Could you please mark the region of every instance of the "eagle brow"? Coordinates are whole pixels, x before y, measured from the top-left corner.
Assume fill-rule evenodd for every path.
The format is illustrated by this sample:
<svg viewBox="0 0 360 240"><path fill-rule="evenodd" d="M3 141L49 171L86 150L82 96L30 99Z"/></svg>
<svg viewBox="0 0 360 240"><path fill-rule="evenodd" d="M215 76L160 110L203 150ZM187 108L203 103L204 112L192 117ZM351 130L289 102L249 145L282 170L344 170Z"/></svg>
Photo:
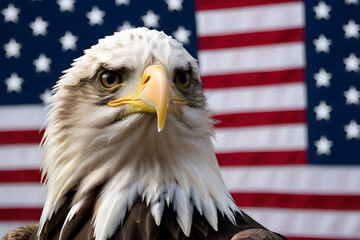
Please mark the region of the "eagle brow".
<svg viewBox="0 0 360 240"><path fill-rule="evenodd" d="M103 71L107 71L120 72L127 70L132 69L131 67L123 65L124 66L113 66L104 64L102 67L101 66L97 72L98 73Z"/></svg>
<svg viewBox="0 0 360 240"><path fill-rule="evenodd" d="M182 72L190 72L190 74L193 70L190 64L185 65L187 66L180 66L175 68L174 71L175 73Z"/></svg>

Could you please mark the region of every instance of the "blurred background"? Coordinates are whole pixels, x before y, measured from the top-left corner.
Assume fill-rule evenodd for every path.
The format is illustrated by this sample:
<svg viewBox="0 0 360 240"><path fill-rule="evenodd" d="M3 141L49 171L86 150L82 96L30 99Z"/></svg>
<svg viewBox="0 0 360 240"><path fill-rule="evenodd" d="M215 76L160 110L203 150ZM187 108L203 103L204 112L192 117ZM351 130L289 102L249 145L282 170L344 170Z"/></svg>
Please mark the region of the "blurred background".
<svg viewBox="0 0 360 240"><path fill-rule="evenodd" d="M1 0L0 8L0 236L21 225L39 220L46 190L40 184L41 151L38 146L45 127L46 107L50 97L52 87L61 75L62 71L70 67L72 60L82 55L84 50L97 43L98 39L124 29L143 26L163 31L177 39L199 62L203 85L209 105L215 119L220 121L215 127L215 149L225 182L239 207L270 229L286 235L290 239L360 239L360 0L313 0L309 1L287 0L197 0L168 0L150 1L142 0L82 1L70 0L44 1L16 0L11 1Z"/></svg>

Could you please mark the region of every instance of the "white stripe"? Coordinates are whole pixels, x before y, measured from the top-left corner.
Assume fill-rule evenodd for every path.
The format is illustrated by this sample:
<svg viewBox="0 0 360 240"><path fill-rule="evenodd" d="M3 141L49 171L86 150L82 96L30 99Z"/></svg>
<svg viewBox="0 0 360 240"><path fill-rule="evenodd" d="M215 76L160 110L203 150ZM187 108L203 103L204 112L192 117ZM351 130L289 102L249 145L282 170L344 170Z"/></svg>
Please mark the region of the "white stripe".
<svg viewBox="0 0 360 240"><path fill-rule="evenodd" d="M284 124L282 125L272 125L252 127L230 128L221 128L215 129L215 135L214 146L217 153L241 152L242 151L246 152L253 151L274 151L307 150L307 129L305 124Z"/></svg>
<svg viewBox="0 0 360 240"><path fill-rule="evenodd" d="M258 166L254 167L243 167L222 167L221 172L224 180L230 192L253 192L276 193L313 194L327 194L342 195L346 194L353 195L360 195L360 166L285 166L263 167Z"/></svg>
<svg viewBox="0 0 360 240"><path fill-rule="evenodd" d="M16 144L18 145L4 145L0 146L0 169L14 170L15 169L39 169L41 165L41 150L37 144L32 144L22 145Z"/></svg>
<svg viewBox="0 0 360 240"><path fill-rule="evenodd" d="M306 166L282 167L284 166L268 167L243 167L222 167L221 172L226 185L231 192L266 192L285 193L318 194L332 194L339 195L343 194L356 195L360 195L360 167L351 166L347 167L312 166L310 167ZM20 204L38 205L43 203L43 190L41 184L0 184L0 192L5 194L0 194L0 206L10 206ZM26 199L18 197L20 196L27 196Z"/></svg>
<svg viewBox="0 0 360 240"><path fill-rule="evenodd" d="M32 105L20 105L0 106L0 131L21 130L28 130L41 129L46 120L46 116L47 112L44 105L38 104Z"/></svg>
<svg viewBox="0 0 360 240"><path fill-rule="evenodd" d="M31 222L23 221L25 222L15 221L7 222L0 222L0 236L1 238L10 231L22 226L36 223L38 222Z"/></svg>
<svg viewBox="0 0 360 240"><path fill-rule="evenodd" d="M260 112L284 110L301 110L306 108L306 88L304 83L292 83L288 84L281 84L266 86L247 87L220 89L209 89L204 92L207 99L208 105L213 114L224 114L246 112Z"/></svg>
<svg viewBox="0 0 360 240"><path fill-rule="evenodd" d="M200 69L200 75L213 75L228 74L250 72L272 71L299 68L303 68L305 65L305 53L304 44L301 42L295 42L291 43L271 44L266 45L246 47L231 48L225 49L207 50L199 51L198 53Z"/></svg>
<svg viewBox="0 0 360 240"><path fill-rule="evenodd" d="M42 208L45 201L45 190L41 184L31 183L20 183L22 184L14 183L9 184L0 184L0 199L0 208L5 208L28 207L35 207Z"/></svg>
<svg viewBox="0 0 360 240"><path fill-rule="evenodd" d="M328 211L306 210L268 209L246 208L241 209L261 224L265 226L269 229L287 236L316 238L333 239L331 238L344 239L348 238L359 239L360 237L360 211Z"/></svg>
<svg viewBox="0 0 360 240"><path fill-rule="evenodd" d="M299 28L304 26L304 6L302 2L275 4L251 7L247 7L227 9L197 11L196 16L197 32L199 36L207 36L226 35L230 34L277 30L295 28Z"/></svg>

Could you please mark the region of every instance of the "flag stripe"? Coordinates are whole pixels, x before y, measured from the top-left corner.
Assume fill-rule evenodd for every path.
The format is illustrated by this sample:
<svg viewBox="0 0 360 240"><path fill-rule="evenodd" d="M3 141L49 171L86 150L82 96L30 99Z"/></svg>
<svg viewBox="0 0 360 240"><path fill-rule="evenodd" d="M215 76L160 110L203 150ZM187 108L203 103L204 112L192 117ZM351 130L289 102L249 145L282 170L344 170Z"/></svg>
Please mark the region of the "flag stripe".
<svg viewBox="0 0 360 240"><path fill-rule="evenodd" d="M227 127L246 126L262 125L269 124L296 123L305 121L305 110L298 110L296 111L287 111L267 112L261 113L257 112L253 113L241 113L235 114L217 115L213 117L215 120L219 121L216 125L217 128ZM0 145L13 144L40 144L42 138L45 130L26 130L22 131L12 131L0 132Z"/></svg>
<svg viewBox="0 0 360 240"><path fill-rule="evenodd" d="M287 84L269 85L264 86L248 87L225 89L207 89L205 92L208 104L214 115L220 115L236 113L253 112L260 112L294 110L302 110L306 108L306 89L304 83L291 83Z"/></svg>
<svg viewBox="0 0 360 240"><path fill-rule="evenodd" d="M19 207L23 208L34 207L38 208L43 206L45 198L45 190L40 183L2 183L0 186L0 192L5 193L0 195L0 208L15 208Z"/></svg>
<svg viewBox="0 0 360 240"><path fill-rule="evenodd" d="M358 184L360 181L360 167L317 167L299 166L287 167L273 166L263 167L259 166L255 167L249 167L244 166L240 167L222 167L221 172L225 183L231 193L264 193L302 195L323 195L336 196L360 196L360 191ZM31 183L21 184L10 183L6 184L0 184L0 192L6 192L6 195L0 194L0 208L15 208L21 206L38 207L43 205L45 195L43 187L39 184ZM26 196L26 198L20 198L17 196ZM264 202L268 201L264 198Z"/></svg>
<svg viewBox="0 0 360 240"><path fill-rule="evenodd" d="M298 151L276 152L242 152L220 153L215 153L218 160L220 167L239 166L253 166L276 165L292 165L305 164L307 157L307 151Z"/></svg>
<svg viewBox="0 0 360 240"><path fill-rule="evenodd" d="M206 50L200 51L198 55L200 67L200 75L219 75L259 71L260 72L303 68L305 65L305 59L304 55L305 53L304 44L301 42L294 42L290 43L285 43L261 45L247 47L229 48L217 50Z"/></svg>
<svg viewBox="0 0 360 240"><path fill-rule="evenodd" d="M304 151L306 148L306 130L304 124L281 124L277 125L248 127L237 127L215 128L215 135L216 139L214 143L215 147L217 153L229 153L230 151L239 152L238 150L243 150L247 152L251 150L254 151L265 152L269 150L273 151L282 151L299 150ZM0 162L2 170L15 170L19 169L23 170L30 169L39 169L41 165L41 150L37 144L27 144L19 145L6 145L0 146ZM265 136L272 136L272 140L271 142L259 140L259 134L265 134ZM231 139L234 138L234 141L230 141L221 142L225 139ZM291 136L286 138L284 134L291 134Z"/></svg>
<svg viewBox="0 0 360 240"><path fill-rule="evenodd" d="M287 111L265 112L238 113L232 114L220 115L216 115L213 117L217 122L215 126L216 128L237 127L251 126L266 125L282 124L289 123L304 123L306 119L306 114L305 110L296 110L292 111Z"/></svg>
<svg viewBox="0 0 360 240"><path fill-rule="evenodd" d="M306 104L305 91L303 83L292 83L290 84L274 85L259 87L249 87L229 89L224 90L220 89L206 89L206 93L211 109L220 109L218 113L227 112L247 112L251 109L258 111L266 111L270 109L285 109L296 108L304 109ZM0 123L0 129L4 129L7 127L14 128L21 123L22 128L19 129L29 129L25 133L34 135L39 139L38 133L43 125L46 114L42 105L37 105L39 106L33 107L33 111L28 111L23 107L19 107L9 110L8 114L2 115L2 120ZM10 134L9 136L15 139L17 139L16 135L21 133L21 131L2 131L1 134ZM219 101L224 98L239 103L235 105L227 104L225 100ZM10 142L12 140L4 140L1 137L3 143ZM258 96L260 99L255 100L253 95ZM291 100L291 96L295 96L297 96L295 100ZM0 112L6 108L7 107L0 107ZM31 117L34 115L38 115L38 117ZM275 98L280 95L282 98ZM33 140L26 140L26 143ZM16 121L11 121L14 119L19 119ZM260 98L265 95L268 97ZM31 119L28 122L27 119ZM37 143L39 141L33 141Z"/></svg>
<svg viewBox="0 0 360 240"><path fill-rule="evenodd" d="M283 83L300 82L304 82L304 71L301 67L300 69L289 69L280 71L262 72L239 73L233 74L218 75L202 76L201 78L204 89L223 88L237 87L254 86Z"/></svg>
<svg viewBox="0 0 360 240"><path fill-rule="evenodd" d="M231 193L238 206L241 208L252 207L256 206L259 207L293 208L310 209L325 209L332 210L330 209L343 210L360 210L360 204L358 200L359 196L347 196L325 195L303 195L281 194L257 193ZM16 220L21 221L34 220L38 220L41 214L41 208L8 208L4 209L0 209L0 221L11 221Z"/></svg>
<svg viewBox="0 0 360 240"><path fill-rule="evenodd" d="M294 28L300 28L304 26L303 5L301 2L287 2L277 4L253 6L227 9L221 9L201 11L196 12L196 16L197 32L199 37L225 35L237 33L244 33L262 31L270 31Z"/></svg>
<svg viewBox="0 0 360 240"><path fill-rule="evenodd" d="M4 145L0 146L0 169L4 170L29 169L39 169L41 165L41 156L40 149L38 144L18 144L16 145Z"/></svg>
<svg viewBox="0 0 360 240"><path fill-rule="evenodd" d="M360 234L360 211L353 211L339 210L335 211L321 210L308 210L302 209L300 210L272 208L243 208L243 210L263 225L272 230L280 233L286 236L292 236L322 238L330 239L335 238L343 239L352 238L359 238Z"/></svg>
<svg viewBox="0 0 360 240"><path fill-rule="evenodd" d="M22 131L4 131L0 132L0 145L3 144L29 144L27 143L39 144L44 133L44 130L26 130Z"/></svg>
<svg viewBox="0 0 360 240"><path fill-rule="evenodd" d="M222 167L221 172L223 179L230 192L261 192L295 194L313 194L336 195L360 195L360 190L359 186L360 178L360 166L316 166L301 165L297 166L242 166Z"/></svg>
<svg viewBox="0 0 360 240"><path fill-rule="evenodd" d="M291 2L301 2L298 0L243 0L239 1L227 0L217 1L219 0L197 0L196 2L195 0L196 6L196 10L198 11L214 9L231 8L241 7L248 6L252 6L270 4L278 3Z"/></svg>
<svg viewBox="0 0 360 240"><path fill-rule="evenodd" d="M284 124L282 125L271 125L240 128L223 128L215 129L215 136L214 145L216 153L227 153L239 151L285 151L283 150L292 151L303 151L307 149L307 130L305 124ZM267 140L271 138L271 142Z"/></svg>
<svg viewBox="0 0 360 240"><path fill-rule="evenodd" d="M359 195L355 196L319 195L307 195L285 194L259 193L231 193L238 206L242 209L249 207L285 208L313 209L332 210L360 210ZM41 213L41 208L4 208L0 210L0 221L15 220L38 220Z"/></svg>
<svg viewBox="0 0 360 240"><path fill-rule="evenodd" d="M28 104L30 105L14 105L4 106L0 107L0 131L11 131L28 130L41 129L46 121L46 116L47 112L45 106L40 104L32 104L34 105Z"/></svg>
<svg viewBox="0 0 360 240"><path fill-rule="evenodd" d="M277 43L294 42L298 42L304 40L304 28L297 28L295 29L288 29L282 30L261 32L251 33L235 34L220 36L216 36L198 37L198 48L201 50L217 49L226 48L230 48L248 46L260 45Z"/></svg>
<svg viewBox="0 0 360 240"><path fill-rule="evenodd" d="M39 169L35 169L31 170L27 169L28 170L0 170L0 183L19 183L23 182L34 183L40 183L41 179L41 177Z"/></svg>
<svg viewBox="0 0 360 240"><path fill-rule="evenodd" d="M0 221L38 221L40 218L42 210L42 208L9 208L7 209L0 209Z"/></svg>
<svg viewBox="0 0 360 240"><path fill-rule="evenodd" d="M314 195L286 194L264 193L254 193L239 192L235 193L231 193L238 206L241 208L246 207L269 207L282 208L305 209L311 209L334 210L360 210L360 203L359 199L360 195Z"/></svg>

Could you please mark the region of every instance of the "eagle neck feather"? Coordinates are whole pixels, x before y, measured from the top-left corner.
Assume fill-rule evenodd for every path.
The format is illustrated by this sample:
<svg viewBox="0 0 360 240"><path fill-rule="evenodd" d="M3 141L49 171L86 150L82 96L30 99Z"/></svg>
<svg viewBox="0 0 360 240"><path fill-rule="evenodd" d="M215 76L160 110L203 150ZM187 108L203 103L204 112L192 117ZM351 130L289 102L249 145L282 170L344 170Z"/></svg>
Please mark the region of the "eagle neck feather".
<svg viewBox="0 0 360 240"><path fill-rule="evenodd" d="M44 224L63 203L67 192L77 190L70 213L72 217L81 206L82 199L87 197L87 193L101 184L103 188L98 198L93 215L94 223L94 235L97 240L111 237L124 220L134 201L139 197L147 204L156 223L160 225L164 206L172 206L177 215L177 222L186 236L190 234L192 222L192 216L194 208L205 217L212 227L216 230L218 225L217 210L227 217L235 224L234 212L238 210L222 180L211 140L212 130L212 122L207 114L190 114L196 109L188 109L183 112L185 116L195 116L199 119L193 119L178 121L177 116L169 115L164 130L158 134L156 127L156 118L147 114L135 114L106 128L96 129L83 138L85 131L81 132L74 129L67 129L71 134L51 128L51 123L47 134L61 133L62 148L52 149L52 145L57 147L56 142L46 142L44 169L48 170L47 179L48 193L43 213L41 218L39 232ZM46 158L52 155L58 157L52 163ZM85 153L77 149L86 149ZM57 164L56 168L50 164Z"/></svg>

